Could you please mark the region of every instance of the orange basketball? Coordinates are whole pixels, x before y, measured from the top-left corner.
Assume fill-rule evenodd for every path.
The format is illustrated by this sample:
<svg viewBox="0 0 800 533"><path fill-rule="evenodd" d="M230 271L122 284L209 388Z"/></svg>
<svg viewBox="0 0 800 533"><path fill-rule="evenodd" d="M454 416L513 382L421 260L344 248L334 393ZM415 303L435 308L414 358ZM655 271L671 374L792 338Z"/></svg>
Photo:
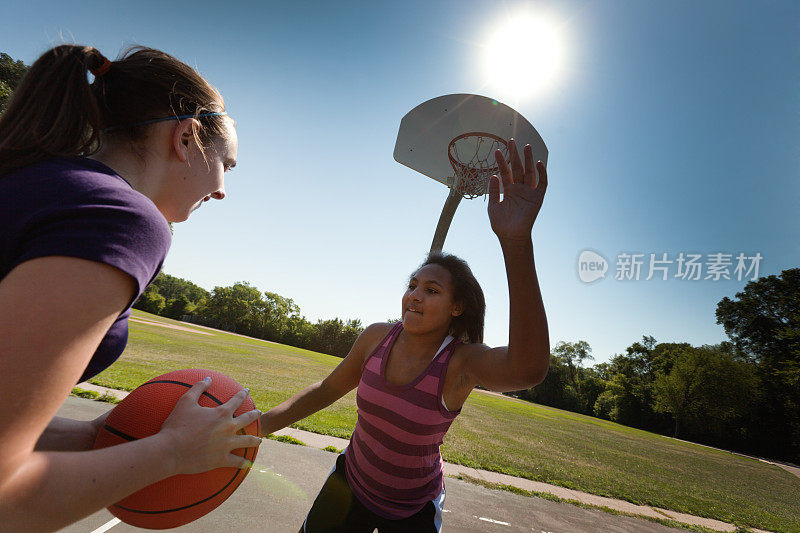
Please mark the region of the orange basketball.
<svg viewBox="0 0 800 533"><path fill-rule="evenodd" d="M152 529L166 529L186 524L210 512L226 500L236 489L248 473L250 469L219 468L204 473L174 476L148 486L110 506L108 510L122 521L134 526ZM242 389L241 385L230 377L215 371L196 369L188 369L170 372L150 380L133 391L111 411L97 436L94 447L101 448L147 437L157 433L180 397L199 381L208 376L212 377L212 385L202 394L199 404L205 407L213 407L223 404ZM257 448L242 448L232 452L254 462L257 452ZM256 407L249 395L234 414L238 416ZM239 433L259 436L260 420L258 419Z"/></svg>

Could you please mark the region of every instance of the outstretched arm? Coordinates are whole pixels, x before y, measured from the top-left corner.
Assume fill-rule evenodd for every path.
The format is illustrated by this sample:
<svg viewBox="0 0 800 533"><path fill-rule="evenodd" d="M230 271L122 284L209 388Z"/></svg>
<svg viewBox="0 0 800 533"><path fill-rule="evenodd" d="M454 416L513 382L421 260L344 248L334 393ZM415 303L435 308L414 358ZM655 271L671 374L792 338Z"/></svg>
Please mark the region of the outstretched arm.
<svg viewBox="0 0 800 533"><path fill-rule="evenodd" d="M535 268L531 233L534 222L541 207L547 186L547 172L541 160L535 165L540 178L537 185L531 146L527 144L524 149L525 165L521 160L515 144L511 139L509 145L510 168L499 150L495 154L503 184L503 200L500 202L499 179L494 175L490 181L488 211L492 229L497 234L504 257L509 287L510 313L508 346L493 348L482 345L465 345L465 373L473 383L495 391L521 390L540 383L546 375L549 365L549 336L546 316Z"/></svg>
<svg viewBox="0 0 800 533"><path fill-rule="evenodd" d="M313 384L263 414L261 418L261 428L262 436L266 436L295 422L313 414L335 402L358 385L361 375L361 371L363 363L370 350L374 347L386 331L386 324L373 324L364 330L356 341L348 354L329 376L323 380Z"/></svg>
<svg viewBox="0 0 800 533"><path fill-rule="evenodd" d="M53 416L83 371L103 336L134 294L133 278L110 266L71 257L44 257L28 261L15 268L0 281L0 375L6 378L0 393L0 531L49 531L61 528L95 512L150 484L174 474L195 473L223 466L241 466L243 458L229 453L235 448L257 446L260 440L253 436L236 435L236 431L257 419L253 412L232 419L232 414L246 396L242 393L224 405L214 409L198 406L197 401L209 382L200 382L182 397L159 433L154 436L98 450L67 452L38 451L42 449L81 447L85 444L55 442L53 432L74 433L62 419L52 422ZM49 423L50 430L43 440L39 439Z"/></svg>

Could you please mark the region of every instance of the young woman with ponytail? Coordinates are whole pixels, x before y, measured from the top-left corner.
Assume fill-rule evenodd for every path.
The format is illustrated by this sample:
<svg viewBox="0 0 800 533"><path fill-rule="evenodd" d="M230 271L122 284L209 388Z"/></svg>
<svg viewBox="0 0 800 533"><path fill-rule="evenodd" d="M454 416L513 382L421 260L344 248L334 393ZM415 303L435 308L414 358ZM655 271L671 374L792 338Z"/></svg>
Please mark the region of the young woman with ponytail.
<svg viewBox="0 0 800 533"><path fill-rule="evenodd" d="M126 345L129 308L159 272L171 239L168 223L186 220L205 200L224 198L223 173L235 164L238 143L233 122L226 114L223 99L196 71L164 52L137 47L112 63L94 48L63 44L46 52L34 63L14 93L0 121L0 374L4 379L0 388L0 531L40 531L60 529L152 483L175 474L194 473L224 466L240 467L243 459L230 453L232 449L259 445L258 438L234 433L257 418L257 411L232 418L246 393L213 410L196 404L209 382L200 382L187 392L159 432L152 437L100 450L90 450L101 419L83 422L53 417L75 384L100 372L118 358Z"/></svg>

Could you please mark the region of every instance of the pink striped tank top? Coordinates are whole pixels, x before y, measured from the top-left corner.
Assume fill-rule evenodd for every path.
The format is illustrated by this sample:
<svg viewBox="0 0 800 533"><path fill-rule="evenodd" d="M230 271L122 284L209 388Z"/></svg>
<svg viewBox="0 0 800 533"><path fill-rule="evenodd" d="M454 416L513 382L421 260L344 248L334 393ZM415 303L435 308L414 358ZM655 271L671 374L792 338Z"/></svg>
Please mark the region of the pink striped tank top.
<svg viewBox="0 0 800 533"><path fill-rule="evenodd" d="M454 340L441 350L422 374L406 385L393 385L385 379L386 360L391 348L402 329L402 323L397 323L365 361L357 391L357 423L345 453L346 476L352 491L363 505L380 516L390 519L401 519L416 514L427 502L436 498L443 490L443 473L440 449L444 435L460 411L448 411L441 402L445 373L451 356L459 341Z"/></svg>

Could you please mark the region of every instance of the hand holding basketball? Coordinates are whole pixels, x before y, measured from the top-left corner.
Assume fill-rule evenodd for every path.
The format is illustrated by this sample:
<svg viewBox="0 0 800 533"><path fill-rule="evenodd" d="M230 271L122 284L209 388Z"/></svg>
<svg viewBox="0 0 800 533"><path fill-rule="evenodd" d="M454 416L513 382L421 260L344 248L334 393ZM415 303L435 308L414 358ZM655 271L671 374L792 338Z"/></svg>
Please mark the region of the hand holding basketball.
<svg viewBox="0 0 800 533"><path fill-rule="evenodd" d="M251 435L242 435L235 433L251 424L260 416L259 410L252 410L234 418L234 413L248 396L247 388L238 392L225 403L217 407L204 407L198 404L200 397L211 384L211 380L204 380L197 383L179 399L173 410L162 426L161 433L171 439L175 474L194 474L222 467L249 468L249 461L242 457L231 453L233 449L258 447L261 442L261 438Z"/></svg>
<svg viewBox="0 0 800 533"><path fill-rule="evenodd" d="M517 240L530 238L532 227L542 205L547 185L547 174L544 164L540 161L534 166L532 148L527 144L524 149L525 164L523 165L513 138L508 144L510 167L499 149L494 153L500 172L500 177L493 175L490 180L488 213L492 229L501 240ZM503 189L503 200L500 202L500 179L502 179ZM536 170L538 170L539 179L537 186Z"/></svg>
<svg viewBox="0 0 800 533"><path fill-rule="evenodd" d="M261 439L257 437L260 430L259 414L247 390L232 378L216 371L200 369L182 369L162 374L137 387L110 413L98 435L94 448L103 448L141 439L152 438L159 452L158 459L167 466L170 475L129 495L110 506L109 511L124 522L138 527L161 529L180 526L203 516L224 502L237 488L248 473L256 456Z"/></svg>

